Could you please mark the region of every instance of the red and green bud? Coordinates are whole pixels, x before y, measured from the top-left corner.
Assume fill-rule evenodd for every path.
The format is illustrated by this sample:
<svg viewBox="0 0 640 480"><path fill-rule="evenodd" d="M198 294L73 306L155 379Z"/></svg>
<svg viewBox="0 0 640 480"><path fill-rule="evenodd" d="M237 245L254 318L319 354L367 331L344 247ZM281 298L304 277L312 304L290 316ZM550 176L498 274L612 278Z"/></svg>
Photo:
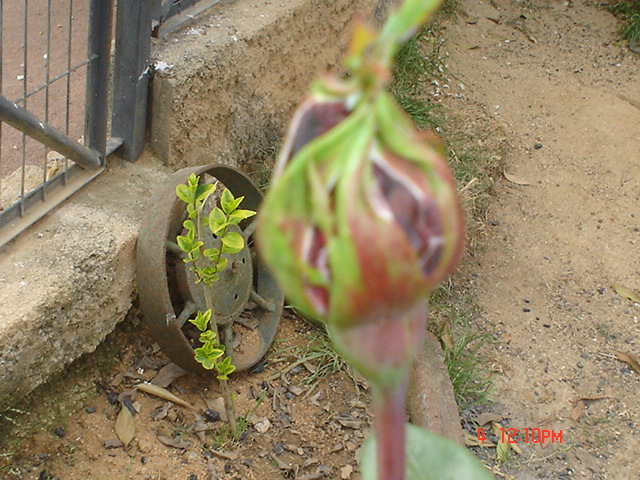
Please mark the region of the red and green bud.
<svg viewBox="0 0 640 480"><path fill-rule="evenodd" d="M279 162L278 175L261 209L258 238L263 258L281 284L291 303L305 314L326 322L338 345L343 342L346 356L366 375L379 371L380 362L394 368L403 368L410 363L414 349L409 343L421 335L401 335L387 323L401 322L402 312L411 311L425 299L427 292L452 271L460 256L463 236L462 215L453 180L446 164L442 146L435 136L418 131L389 94L383 91L349 109L347 99L315 102L309 99L295 117ZM382 341L398 345L372 351L346 341L350 329L362 329L372 336L371 325L389 331Z"/></svg>

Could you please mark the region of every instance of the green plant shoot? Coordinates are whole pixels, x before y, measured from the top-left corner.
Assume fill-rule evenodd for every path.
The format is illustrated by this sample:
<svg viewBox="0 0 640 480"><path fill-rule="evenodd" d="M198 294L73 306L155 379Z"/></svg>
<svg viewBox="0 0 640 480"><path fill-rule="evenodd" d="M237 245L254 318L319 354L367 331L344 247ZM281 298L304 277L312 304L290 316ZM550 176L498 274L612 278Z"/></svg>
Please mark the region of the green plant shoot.
<svg viewBox="0 0 640 480"><path fill-rule="evenodd" d="M233 254L242 251L245 246L244 239L241 234L229 228L252 216L257 212L238 208L245 197L235 197L230 190L225 189L220 196L219 205L214 207L207 213L207 202L216 190L216 185L211 183L200 183L200 177L192 173L186 183L176 186L176 194L186 205L187 218L183 223L184 230L182 235L177 236L177 244L185 254L184 263L194 263L190 270L195 274L196 282L203 284L208 309L204 312L198 311L196 317L189 321L201 332L199 340L202 345L195 349L195 358L206 370L216 369L219 380L226 380L235 369L230 355L225 356L226 346L220 343L218 329L210 300L211 296L209 290L213 284L219 280L221 272L227 267L228 260L225 254ZM218 240L216 247L206 248L205 236L211 235Z"/></svg>

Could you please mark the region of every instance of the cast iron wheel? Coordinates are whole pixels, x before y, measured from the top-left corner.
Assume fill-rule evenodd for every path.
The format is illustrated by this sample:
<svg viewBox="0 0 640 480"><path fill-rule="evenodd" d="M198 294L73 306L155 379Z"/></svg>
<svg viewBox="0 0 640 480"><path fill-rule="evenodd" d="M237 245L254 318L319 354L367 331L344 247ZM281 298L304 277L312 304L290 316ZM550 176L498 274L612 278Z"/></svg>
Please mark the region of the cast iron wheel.
<svg viewBox="0 0 640 480"><path fill-rule="evenodd" d="M176 185L185 184L190 174L200 175L202 181L221 183L215 191L220 194L225 186L237 197L245 196L240 208L257 211L262 200L261 192L244 174L228 166L209 165L183 169L169 176L166 181L151 197L143 218L137 246L137 280L141 308L155 340L163 351L174 363L191 372L202 373L207 371L194 359L194 348L198 347L198 332L188 321L199 310L207 310L201 286L194 284L191 264L185 264L176 242L177 235L181 234L186 216L184 203L176 197ZM282 311L284 298L275 281L258 260L252 237L255 227L255 216L242 222L237 230L244 238L246 247L240 253L228 255L228 265L214 285L214 314L220 326L221 335L232 336L234 364L238 371L250 368L264 356L274 339ZM213 237L208 243L207 248L215 247L217 242ZM224 338L225 344L231 339Z"/></svg>

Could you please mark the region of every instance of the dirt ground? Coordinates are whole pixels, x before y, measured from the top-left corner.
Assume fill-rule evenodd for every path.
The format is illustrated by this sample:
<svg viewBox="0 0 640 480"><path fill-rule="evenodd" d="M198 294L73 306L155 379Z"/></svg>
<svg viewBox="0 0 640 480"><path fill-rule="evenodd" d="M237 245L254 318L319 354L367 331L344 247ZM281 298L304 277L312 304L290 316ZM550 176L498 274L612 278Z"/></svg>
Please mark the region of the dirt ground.
<svg viewBox="0 0 640 480"><path fill-rule="evenodd" d="M478 327L495 333L497 341L483 352L495 372L492 412L503 418L502 427L516 429L522 455L515 454L500 470L519 480L571 478L628 480L640 478L638 426L640 371L622 360L640 356L638 298L624 288L640 292L640 175L637 167L640 156L640 56L631 52L619 39L617 20L590 1L461 1L467 15L448 25L443 35L448 38L449 68L456 76L447 105L471 120L482 114L493 119L506 143L503 177L495 179L495 192L486 222L485 250L467 264L469 288L484 312ZM522 430L534 428L562 435L562 442L543 447L525 439ZM477 138L479 143L497 140Z"/></svg>
<svg viewBox="0 0 640 480"><path fill-rule="evenodd" d="M636 166L640 155L640 56L629 51L619 39L616 19L589 1L460 0L464 14L443 23L450 80L430 86L434 98L477 131L477 146L503 156L504 172L494 179L488 218L482 219L478 244L452 283L475 297L482 311L474 326L495 338L480 352L493 374L492 404L468 407L462 414L466 430L473 438L484 425L488 444L497 441L489 433L491 421L500 423L517 443L504 462L497 462L495 447L471 447L500 479L639 479L638 426L640 367L631 360L640 356L638 317L640 306L628 298L640 291L640 175ZM215 382L183 375L168 388L196 409L166 403L162 398L139 392L133 397L135 434L127 449L117 442L118 396L143 380L151 380L168 360L155 349L136 311L95 354L76 363L60 380L36 392L20 409L29 413L5 412L20 424L0 442L0 479L223 479L359 479L355 456L371 424L367 390L344 372L326 376L313 386L303 383L321 366L316 358L287 370L316 335L310 326L288 314L283 318L278 340L262 371L234 376L232 388L237 394L238 411L246 420L246 434L239 442L222 444L223 422L207 422L204 413L219 396ZM553 433L555 441L538 442L523 430ZM203 437L200 428L212 428Z"/></svg>

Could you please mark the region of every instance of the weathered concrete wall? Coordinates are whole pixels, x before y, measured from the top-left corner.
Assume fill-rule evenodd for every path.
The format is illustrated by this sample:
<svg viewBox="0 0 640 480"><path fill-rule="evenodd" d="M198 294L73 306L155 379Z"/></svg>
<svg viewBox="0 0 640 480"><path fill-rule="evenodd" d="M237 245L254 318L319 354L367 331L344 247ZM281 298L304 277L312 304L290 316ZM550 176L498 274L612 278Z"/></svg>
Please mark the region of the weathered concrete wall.
<svg viewBox="0 0 640 480"><path fill-rule="evenodd" d="M215 161L246 167L250 171L260 167L252 164L278 142L295 107L304 97L314 77L327 70L340 70L355 18L382 17L389 0L289 0L285 2L237 2L224 4L208 10L199 21L155 45L153 49L153 64L168 67L155 72L152 91L151 147L169 165L195 165Z"/></svg>
<svg viewBox="0 0 640 480"><path fill-rule="evenodd" d="M93 351L125 316L135 295L135 248L138 228L145 201L151 191L165 176L161 165L143 161L137 164L114 165L84 189L0 251L0 406L12 404L63 369L82 354Z"/></svg>
<svg viewBox="0 0 640 480"><path fill-rule="evenodd" d="M380 15L389 0L291 0L273 5L266 0L239 0L214 7L186 27L153 45L153 63L164 62L170 67L155 72L152 84L151 145L168 167L148 157L132 165L111 160L107 172L0 251L0 407L12 404L61 371L83 353L91 352L124 317L135 297L135 247L142 211L153 188L170 172L183 166L222 162L242 167L249 172L263 168L256 159L278 143L291 112L305 94L313 77L324 69L338 68L355 16Z"/></svg>

